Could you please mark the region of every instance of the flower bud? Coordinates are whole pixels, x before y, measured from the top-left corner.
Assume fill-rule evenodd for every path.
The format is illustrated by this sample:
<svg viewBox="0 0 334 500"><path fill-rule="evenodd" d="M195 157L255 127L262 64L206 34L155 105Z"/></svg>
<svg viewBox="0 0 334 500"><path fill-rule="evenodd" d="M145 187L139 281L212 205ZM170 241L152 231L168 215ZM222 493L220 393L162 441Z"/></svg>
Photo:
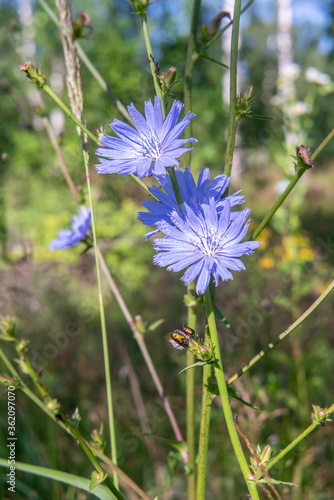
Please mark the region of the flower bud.
<svg viewBox="0 0 334 500"><path fill-rule="evenodd" d="M39 88L43 88L46 83L46 80L44 75L42 75L36 67L35 68L29 60L28 62L27 62L20 66L20 70L24 72L25 72L28 77L29 78L34 81Z"/></svg>
<svg viewBox="0 0 334 500"><path fill-rule="evenodd" d="M15 343L16 341L15 332L16 322L16 318L14 317L6 316L8 317L3 316L1 317L0 318L0 339L8 342L12 342Z"/></svg>

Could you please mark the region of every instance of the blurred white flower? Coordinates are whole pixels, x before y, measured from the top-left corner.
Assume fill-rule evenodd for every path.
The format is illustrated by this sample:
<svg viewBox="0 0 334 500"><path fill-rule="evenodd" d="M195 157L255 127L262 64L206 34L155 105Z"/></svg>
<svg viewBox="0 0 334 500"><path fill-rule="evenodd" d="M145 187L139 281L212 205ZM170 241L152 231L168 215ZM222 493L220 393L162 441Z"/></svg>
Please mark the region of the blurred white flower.
<svg viewBox="0 0 334 500"><path fill-rule="evenodd" d="M301 68L299 67L301 66L296 63L293 63L289 64L284 67L283 76L288 79L291 80L297 80L300 74Z"/></svg>
<svg viewBox="0 0 334 500"><path fill-rule="evenodd" d="M290 182L288 179L283 179L279 181L274 185L274 191L279 195L281 195L285 190L288 186Z"/></svg>
<svg viewBox="0 0 334 500"><path fill-rule="evenodd" d="M308 68L307 68L305 73L305 77L308 82L316 83L320 85L325 85L331 82L331 80L330 75L323 73L315 67L310 67Z"/></svg>
<svg viewBox="0 0 334 500"><path fill-rule="evenodd" d="M270 98L270 104L274 106L281 106L284 102L283 98L282 97L278 95L275 95Z"/></svg>
<svg viewBox="0 0 334 500"><path fill-rule="evenodd" d="M310 105L303 101L298 101L294 103L291 108L291 113L295 116L301 116L309 112L310 112L311 109Z"/></svg>

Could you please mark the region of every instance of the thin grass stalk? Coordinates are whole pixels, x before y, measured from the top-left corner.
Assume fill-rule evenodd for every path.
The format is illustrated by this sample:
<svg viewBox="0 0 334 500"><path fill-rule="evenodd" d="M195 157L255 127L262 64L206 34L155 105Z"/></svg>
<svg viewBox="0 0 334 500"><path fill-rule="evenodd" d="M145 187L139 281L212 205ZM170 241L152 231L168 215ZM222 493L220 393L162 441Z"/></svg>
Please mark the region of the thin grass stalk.
<svg viewBox="0 0 334 500"><path fill-rule="evenodd" d="M95 222L89 170L88 152L86 148L84 148L84 163L85 169L89 203L91 211L91 223L93 239L93 244L95 255L95 261L97 277L98 289L99 309L100 313L102 338L106 385L108 410L108 417L110 437L111 455L113 461L117 466L117 454L116 439L112 393L111 378L109 358L108 343L104 308L101 281L99 261L97 253L97 244ZM117 473L115 470L113 476L115 485L118 490L119 483Z"/></svg>
<svg viewBox="0 0 334 500"><path fill-rule="evenodd" d="M292 332L304 321L308 318L313 311L317 308L334 289L334 279L326 289L306 311L286 330L279 335L274 341L270 343L247 363L241 370L228 379L227 385L231 385L233 383L245 373L258 362L258 361Z"/></svg>
<svg viewBox="0 0 334 500"><path fill-rule="evenodd" d="M147 18L146 13L142 13L140 16L143 31L144 39L148 57L149 62L152 76L155 90L156 96L161 99L161 104L162 108L163 118L165 118L165 111L164 100L162 92L158 78L156 65L155 60L153 56L153 52L148 29Z"/></svg>
<svg viewBox="0 0 334 500"><path fill-rule="evenodd" d="M234 420L232 410L230 405L227 387L225 380L221 356L214 312L214 305L211 297L210 288L209 286L203 297L205 306L210 335L213 346L215 358L214 366L214 370L218 385L219 392L221 399L223 410L228 431L233 448L235 454L246 483L250 496L252 500L259 500L256 484L250 481L251 475L239 438L237 431L234 425Z"/></svg>
<svg viewBox="0 0 334 500"><path fill-rule="evenodd" d="M232 166L235 143L235 139L238 119L237 114L236 100L237 96L237 68L238 54L239 32L239 26L241 7L241 0L235 0L232 34L230 67L230 109L229 116L228 135L227 140L225 161L223 173L228 177L231 175Z"/></svg>

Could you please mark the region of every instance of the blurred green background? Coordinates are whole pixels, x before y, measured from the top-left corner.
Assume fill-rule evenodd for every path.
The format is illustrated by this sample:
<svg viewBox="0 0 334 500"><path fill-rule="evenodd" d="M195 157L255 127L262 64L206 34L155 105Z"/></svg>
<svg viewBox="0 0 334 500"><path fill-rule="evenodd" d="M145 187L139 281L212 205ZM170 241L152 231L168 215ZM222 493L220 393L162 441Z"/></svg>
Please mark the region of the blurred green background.
<svg viewBox="0 0 334 500"><path fill-rule="evenodd" d="M51 87L67 102L63 57L58 30L38 2L1 2L0 7L0 94L0 245L0 314L17 316L19 335L30 341L29 353L46 386L69 416L78 405L82 418L80 429L84 437L107 421L103 360L94 261L90 254L81 255L82 247L51 253L47 247L60 229L68 226L77 206L70 196L42 119L47 116L54 128L70 174L85 200L86 191L81 149L74 127L45 95L41 94L18 68L29 58L45 75ZM278 42L282 28L278 20L279 1L256 1L242 17L239 80L240 92L250 85L254 85L254 112L275 120L242 120L239 129L231 190L243 189L254 229L293 174L294 146L304 143L313 151L330 131L334 122L333 16L334 6L332 1L291 3L290 49L284 53ZM334 141L328 145L260 238L264 243L254 256L244 258L248 272L235 273L233 281L219 285L216 303L235 328L236 335L220 324L223 359L229 377L293 322L331 282L334 257L333 192L334 172ZM130 179L116 175L98 176L94 173L95 147L91 144L90 161L99 243L112 274L133 316L138 315L149 324L163 317L164 323L145 338L181 427L185 434L185 374L177 374L185 365L184 353L173 350L168 342L170 331L186 324L187 312L183 302L184 287L178 276L152 265L153 247L143 236L147 231L136 218L146 194ZM333 297L329 299L295 332L234 385L241 396L261 409L257 412L233 400L241 428L255 446L270 444L276 454L310 424L311 405L330 406L333 402ZM138 378L153 434L172 439L173 433L133 337L105 282L104 286L120 465L153 498L157 493L156 482L158 469L165 491L161 498L186 499L186 477L176 455L158 441L154 468L137 415L129 381L129 358ZM154 95L138 17L132 14L130 5L122 0L73 1L73 18L83 9L90 15L91 28L84 28L80 43L119 99L126 105L132 102L143 112L143 102ZM207 60L199 60L194 74L192 136L199 140L192 154L192 169L197 174L203 165L211 168L211 177L222 172L226 142L228 70ZM17 397L17 460L51 467L89 477L92 468L73 441L18 392ZM271 471L274 478L299 484L299 488L280 488L281 496L295 500L334 498L333 460L334 456L334 427L329 423L307 439ZM173 89L175 98L182 100L191 1L157 1L150 6L148 14L155 56L163 72L175 65L180 81ZM244 487L229 444L219 402L213 404L208 470L207 499L245 499ZM104 126L109 134L112 119L122 118L110 99L82 63L85 119L90 130ZM39 478L17 473L17 498L44 499L86 498L77 492ZM209 24L222 7L221 1L202 2L201 23ZM228 65L228 29L226 40L214 43L207 54ZM196 370L196 424L199 429L201 386L200 369ZM1 469L0 497L6 497L5 474ZM0 414L6 414L6 392L3 388ZM204 333L204 312L199 313L199 333ZM6 457L5 442L2 438L1 457ZM288 68L282 74L282 56ZM14 358L14 353L6 346L7 355ZM6 420L0 434L6 436ZM222 6L231 11L231 1Z"/></svg>

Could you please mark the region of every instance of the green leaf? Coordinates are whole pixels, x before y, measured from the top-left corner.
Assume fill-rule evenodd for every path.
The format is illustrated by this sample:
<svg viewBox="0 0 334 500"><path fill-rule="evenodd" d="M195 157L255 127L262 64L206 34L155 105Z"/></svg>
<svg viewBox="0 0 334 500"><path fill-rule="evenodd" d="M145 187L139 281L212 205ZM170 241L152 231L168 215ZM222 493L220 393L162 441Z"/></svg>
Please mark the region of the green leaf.
<svg viewBox="0 0 334 500"><path fill-rule="evenodd" d="M299 486L293 483L280 481L271 478L271 484L277 485L281 485L290 486L290 487L294 486L298 487ZM262 480L255 481L261 483L268 484L268 481L264 479L260 479Z"/></svg>
<svg viewBox="0 0 334 500"><path fill-rule="evenodd" d="M89 490L90 492L104 481L107 476L107 474L106 473L102 474L103 473L98 473L97 471L93 471L91 481L89 486Z"/></svg>
<svg viewBox="0 0 334 500"><path fill-rule="evenodd" d="M236 335L236 333L233 326L231 324L223 315L220 311L216 305L215 308L215 314L218 319L228 328L231 330L234 335Z"/></svg>
<svg viewBox="0 0 334 500"><path fill-rule="evenodd" d="M180 452L181 454L186 452L187 450L187 443L184 441L179 441L171 440L166 438L160 437L156 435L150 434L146 434L157 440L162 442L170 446Z"/></svg>
<svg viewBox="0 0 334 500"><path fill-rule="evenodd" d="M179 374L180 374L185 371L191 368L198 366L205 366L203 365L208 364L204 361L200 361L186 367L179 372Z"/></svg>
<svg viewBox="0 0 334 500"><path fill-rule="evenodd" d="M275 118L261 115L253 114L244 114L243 116L247 118L250 118L264 120L275 120Z"/></svg>
<svg viewBox="0 0 334 500"><path fill-rule="evenodd" d="M79 476L56 470L24 463L16 462L15 465L16 469L31 474L60 482L88 492L90 491L90 480ZM99 485L90 493L101 500L113 500L116 498L106 486ZM0 459L0 467L9 467L8 461L4 459Z"/></svg>
<svg viewBox="0 0 334 500"><path fill-rule="evenodd" d="M146 335L146 332L153 331L157 328L163 323L165 322L165 319L160 319L156 321L155 322L148 326L145 332Z"/></svg>
<svg viewBox="0 0 334 500"><path fill-rule="evenodd" d="M206 59L219 65L227 69L230 67L220 61L217 60L206 55L202 53L198 55L201 58Z"/></svg>
<svg viewBox="0 0 334 500"><path fill-rule="evenodd" d="M228 387L228 395L238 400L245 405L255 410L260 410L259 408L246 401L242 399L232 387Z"/></svg>

